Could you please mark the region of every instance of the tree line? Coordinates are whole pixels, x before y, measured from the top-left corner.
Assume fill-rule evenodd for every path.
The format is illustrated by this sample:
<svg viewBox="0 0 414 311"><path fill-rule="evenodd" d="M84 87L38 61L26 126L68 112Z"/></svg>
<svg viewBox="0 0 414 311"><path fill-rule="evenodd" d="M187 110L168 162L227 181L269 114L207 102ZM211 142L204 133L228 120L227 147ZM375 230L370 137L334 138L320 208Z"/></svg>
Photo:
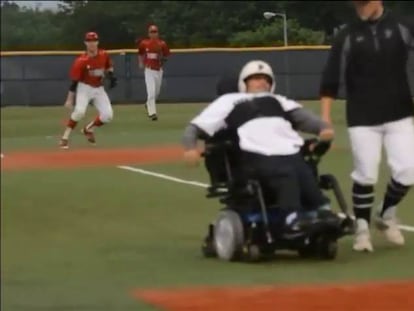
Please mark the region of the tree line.
<svg viewBox="0 0 414 311"><path fill-rule="evenodd" d="M267 20L263 18L263 12L270 11L286 14L288 27L288 45L310 45L330 43L335 29L355 16L350 1L60 1L59 10L55 12L20 7L11 1L1 1L1 50L76 50L83 49L83 34L88 31L95 31L100 34L102 47L109 49L135 48L137 40L145 36L147 27L151 22L159 25L161 37L167 41L171 48L216 47L283 46L283 19L278 17ZM414 6L411 1L384 1L386 7L405 15L414 15Z"/></svg>

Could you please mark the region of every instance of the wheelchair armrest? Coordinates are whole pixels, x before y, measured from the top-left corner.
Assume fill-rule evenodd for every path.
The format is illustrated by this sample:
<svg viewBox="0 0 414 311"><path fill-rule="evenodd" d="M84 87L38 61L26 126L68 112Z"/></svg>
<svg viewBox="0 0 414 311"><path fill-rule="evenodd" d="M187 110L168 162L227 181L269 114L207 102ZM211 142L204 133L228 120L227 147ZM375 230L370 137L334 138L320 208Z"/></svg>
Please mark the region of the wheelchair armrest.
<svg viewBox="0 0 414 311"><path fill-rule="evenodd" d="M319 158L325 154L330 148L331 146L331 142L329 141L321 141L316 138L309 138L311 139L306 139L304 144L301 149L301 153L306 157ZM314 145L314 149L310 150L310 145Z"/></svg>
<svg viewBox="0 0 414 311"><path fill-rule="evenodd" d="M333 189L334 185L338 184L336 178L332 175L328 174L324 174L319 177L319 182L320 188L322 188L324 190L329 190Z"/></svg>
<svg viewBox="0 0 414 311"><path fill-rule="evenodd" d="M208 141L205 145L205 149L204 153L207 153L219 150L227 150L233 146L234 146L234 142L233 142L229 140L225 140L225 141L213 143L208 143Z"/></svg>
<svg viewBox="0 0 414 311"><path fill-rule="evenodd" d="M319 141L316 145L313 151L313 155L314 154L319 157L323 156L329 150L331 146L331 142L329 141Z"/></svg>
<svg viewBox="0 0 414 311"><path fill-rule="evenodd" d="M219 197L228 194L229 190L226 184L218 184L213 186L208 187L206 197L209 198Z"/></svg>

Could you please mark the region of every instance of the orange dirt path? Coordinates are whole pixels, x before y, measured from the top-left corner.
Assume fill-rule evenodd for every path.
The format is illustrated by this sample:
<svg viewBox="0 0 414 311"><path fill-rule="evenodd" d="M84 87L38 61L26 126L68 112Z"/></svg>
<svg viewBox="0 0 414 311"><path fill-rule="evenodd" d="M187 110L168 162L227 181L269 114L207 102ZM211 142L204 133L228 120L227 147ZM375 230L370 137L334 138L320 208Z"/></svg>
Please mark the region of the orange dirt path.
<svg viewBox="0 0 414 311"><path fill-rule="evenodd" d="M408 311L414 310L414 280L410 281L392 282L384 282L344 285L339 284L331 285L287 286L266 286L246 288L229 287L217 288L149 290L137 290L133 293L134 297L140 300L169 311L188 311L192 310L213 311L272 311L276 310L287 311Z"/></svg>
<svg viewBox="0 0 414 311"><path fill-rule="evenodd" d="M1 164L2 171L18 170L41 169L58 169L84 167L111 166L118 165L161 163L182 160L182 154L183 150L180 145L167 145L163 146L158 146L135 148L108 149L98 148L58 150L30 151L6 152L2 151ZM338 149L333 145L334 150Z"/></svg>
<svg viewBox="0 0 414 311"><path fill-rule="evenodd" d="M8 153L4 153L4 157L1 158L1 164L2 170L14 170L45 169L68 168L85 167L108 166L135 164L168 162L182 159L182 150L180 146L159 146L153 147L122 149L81 149L49 151L13 152Z"/></svg>

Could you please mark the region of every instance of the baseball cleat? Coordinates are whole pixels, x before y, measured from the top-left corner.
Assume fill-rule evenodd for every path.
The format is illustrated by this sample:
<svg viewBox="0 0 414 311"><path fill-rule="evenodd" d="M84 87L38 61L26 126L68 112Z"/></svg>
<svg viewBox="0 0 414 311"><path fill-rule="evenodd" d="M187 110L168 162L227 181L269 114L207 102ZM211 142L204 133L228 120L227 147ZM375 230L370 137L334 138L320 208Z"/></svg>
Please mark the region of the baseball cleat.
<svg viewBox="0 0 414 311"><path fill-rule="evenodd" d="M376 215L375 222L376 227L385 237L388 241L395 245L402 246L406 243L403 235L399 227L399 222L395 215L395 207L389 207L385 212L382 218L379 213Z"/></svg>
<svg viewBox="0 0 414 311"><path fill-rule="evenodd" d="M62 138L59 143L60 148L63 149L67 149L69 148L68 139L64 139Z"/></svg>
<svg viewBox="0 0 414 311"><path fill-rule="evenodd" d="M151 115L148 117L153 121L157 121L158 119L157 115L155 114Z"/></svg>
<svg viewBox="0 0 414 311"><path fill-rule="evenodd" d="M362 219L357 219L356 222L356 231L354 240L353 249L354 251L363 252L373 252L373 248L371 240L369 228L368 223L366 220Z"/></svg>
<svg viewBox="0 0 414 311"><path fill-rule="evenodd" d="M96 142L94 134L92 131L89 131L85 128L84 127L81 131L83 135L84 134L87 139L89 143L94 144L96 144Z"/></svg>

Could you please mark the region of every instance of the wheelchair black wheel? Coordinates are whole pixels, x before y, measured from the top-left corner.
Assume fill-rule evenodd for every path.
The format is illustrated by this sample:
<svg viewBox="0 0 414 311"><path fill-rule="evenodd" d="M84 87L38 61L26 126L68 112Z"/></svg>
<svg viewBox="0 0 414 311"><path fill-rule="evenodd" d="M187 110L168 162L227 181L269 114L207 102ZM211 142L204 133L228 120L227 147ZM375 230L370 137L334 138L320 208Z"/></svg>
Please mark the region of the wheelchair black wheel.
<svg viewBox="0 0 414 311"><path fill-rule="evenodd" d="M208 227L208 233L205 237L202 244L201 249L202 253L204 257L209 258L216 257L216 250L215 250L213 238L214 226L215 225L211 224Z"/></svg>
<svg viewBox="0 0 414 311"><path fill-rule="evenodd" d="M244 230L241 218L236 212L230 209L225 209L220 212L218 216L214 227L215 229L213 235L214 239L213 240L215 250L218 258L223 260L230 261L234 261L240 259L240 254L241 256L244 240Z"/></svg>
<svg viewBox="0 0 414 311"><path fill-rule="evenodd" d="M298 253L301 258L305 258L306 259L311 258L315 256L315 251L312 247L308 246L305 246L298 249Z"/></svg>
<svg viewBox="0 0 414 311"><path fill-rule="evenodd" d="M243 253L244 257L247 262L259 262L262 257L261 251L258 245L248 243L250 244L246 244L243 248Z"/></svg>
<svg viewBox="0 0 414 311"><path fill-rule="evenodd" d="M337 240L327 237L322 237L324 236L320 237L319 238L317 242L317 248L318 256L323 259L330 260L331 260L335 259L337 255L338 245Z"/></svg>

